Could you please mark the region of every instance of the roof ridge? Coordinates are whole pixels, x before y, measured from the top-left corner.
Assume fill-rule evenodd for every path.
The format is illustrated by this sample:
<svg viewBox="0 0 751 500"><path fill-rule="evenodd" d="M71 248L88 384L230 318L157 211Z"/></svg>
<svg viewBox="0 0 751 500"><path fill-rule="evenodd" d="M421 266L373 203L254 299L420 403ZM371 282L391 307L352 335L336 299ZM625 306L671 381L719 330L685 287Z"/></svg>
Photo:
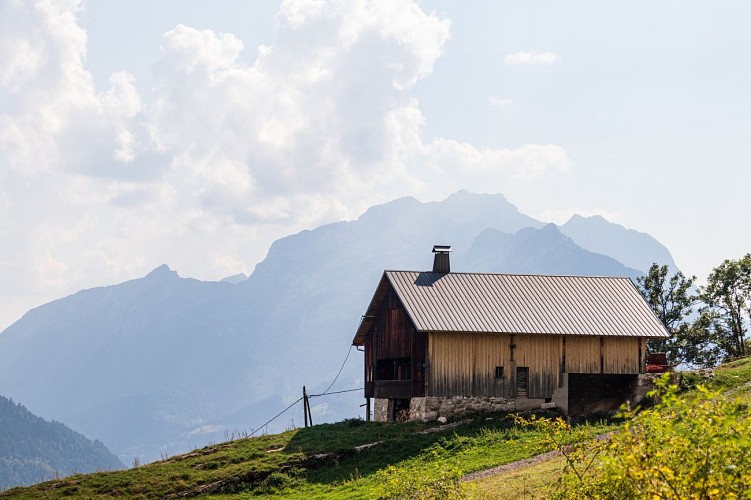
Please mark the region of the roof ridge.
<svg viewBox="0 0 751 500"><path fill-rule="evenodd" d="M471 275L475 276L479 275L488 276L538 277L569 278L596 279L624 279L632 281L630 277L626 276L583 275L549 274L521 273L501 273L479 272L456 272L452 271L448 273L442 273L430 271L402 270L387 269L386 268L385 273L416 273L421 274L425 273L430 274L453 275Z"/></svg>

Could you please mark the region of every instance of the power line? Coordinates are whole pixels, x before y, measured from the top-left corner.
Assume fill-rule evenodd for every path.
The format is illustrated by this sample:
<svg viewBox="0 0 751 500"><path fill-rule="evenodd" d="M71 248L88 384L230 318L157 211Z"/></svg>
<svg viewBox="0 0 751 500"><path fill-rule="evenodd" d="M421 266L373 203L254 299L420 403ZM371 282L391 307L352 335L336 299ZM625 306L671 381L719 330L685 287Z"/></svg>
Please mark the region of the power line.
<svg viewBox="0 0 751 500"><path fill-rule="evenodd" d="M350 355L353 345L350 345L348 352L336 376L332 382L325 391L321 394L319 396L327 394L330 388L334 385L341 373Z"/></svg>
<svg viewBox="0 0 751 500"><path fill-rule="evenodd" d="M363 390L363 388L355 388L357 389L341 390L342 391L327 392L320 394L311 394L307 396L309 397L317 397L329 395L359 391Z"/></svg>
<svg viewBox="0 0 751 500"><path fill-rule="evenodd" d="M339 370L334 379L324 392L320 394L308 395L308 398L345 393L363 390L363 388L352 389L332 392L328 392L338 379L351 353L353 345L350 345L349 349ZM305 398L301 397L269 420L254 430L249 436L252 436L297 404Z"/></svg>
<svg viewBox="0 0 751 500"><path fill-rule="evenodd" d="M260 426L248 436L252 436L287 411L298 403L303 399L301 396L300 398L291 404L268 421Z"/></svg>

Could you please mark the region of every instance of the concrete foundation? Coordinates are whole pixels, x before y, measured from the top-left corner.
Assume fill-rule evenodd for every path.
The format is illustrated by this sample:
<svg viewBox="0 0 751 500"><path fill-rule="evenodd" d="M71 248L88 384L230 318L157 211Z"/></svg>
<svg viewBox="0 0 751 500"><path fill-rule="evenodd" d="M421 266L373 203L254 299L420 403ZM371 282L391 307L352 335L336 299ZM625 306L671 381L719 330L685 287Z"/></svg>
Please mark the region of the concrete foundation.
<svg viewBox="0 0 751 500"><path fill-rule="evenodd" d="M556 405L556 406L563 414L567 415L569 411L568 397L569 391L569 373L562 373L560 381L560 385L554 391L552 395L552 400Z"/></svg>
<svg viewBox="0 0 751 500"><path fill-rule="evenodd" d="M637 381L633 396L631 400L635 405L643 401L646 397L647 393L655 389L656 389L655 381L660 378L663 374L659 373L651 373L647 374L642 374L638 375Z"/></svg>

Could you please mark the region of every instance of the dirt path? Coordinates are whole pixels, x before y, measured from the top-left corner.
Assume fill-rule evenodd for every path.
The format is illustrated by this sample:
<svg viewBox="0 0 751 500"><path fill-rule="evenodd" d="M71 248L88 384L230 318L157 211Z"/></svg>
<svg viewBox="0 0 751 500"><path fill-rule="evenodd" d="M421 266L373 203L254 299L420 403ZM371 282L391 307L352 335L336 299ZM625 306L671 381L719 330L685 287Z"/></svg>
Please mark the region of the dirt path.
<svg viewBox="0 0 751 500"><path fill-rule="evenodd" d="M528 458L491 468L464 475L460 481L472 481L513 471L515 471L524 467L550 460L561 455L561 450L555 450ZM608 438L612 435L612 431L595 437L593 441L600 441Z"/></svg>
<svg viewBox="0 0 751 500"><path fill-rule="evenodd" d="M472 481L517 470L524 467L546 461L561 455L560 450L555 450L538 455L525 459L484 470L479 471L465 475L461 479L461 481Z"/></svg>

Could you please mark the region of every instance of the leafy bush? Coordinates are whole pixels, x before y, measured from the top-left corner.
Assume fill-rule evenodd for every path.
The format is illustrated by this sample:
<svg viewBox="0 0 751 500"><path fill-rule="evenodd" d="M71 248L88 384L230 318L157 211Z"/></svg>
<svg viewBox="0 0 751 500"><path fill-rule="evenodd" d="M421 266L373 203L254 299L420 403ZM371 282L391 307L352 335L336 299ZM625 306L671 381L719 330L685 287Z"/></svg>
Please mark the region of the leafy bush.
<svg viewBox="0 0 751 500"><path fill-rule="evenodd" d="M700 386L694 392L681 396L676 385L669 385L667 377L659 382L659 401L653 408L639 412L627 408L622 410L623 416L628 419L623 430L614 434L610 440L600 442L593 447L570 450L566 453L567 466L556 490L551 494L553 498L632 499L644 498L679 499L751 498L751 419L746 405ZM554 439L566 432L565 423L548 424L548 433Z"/></svg>

